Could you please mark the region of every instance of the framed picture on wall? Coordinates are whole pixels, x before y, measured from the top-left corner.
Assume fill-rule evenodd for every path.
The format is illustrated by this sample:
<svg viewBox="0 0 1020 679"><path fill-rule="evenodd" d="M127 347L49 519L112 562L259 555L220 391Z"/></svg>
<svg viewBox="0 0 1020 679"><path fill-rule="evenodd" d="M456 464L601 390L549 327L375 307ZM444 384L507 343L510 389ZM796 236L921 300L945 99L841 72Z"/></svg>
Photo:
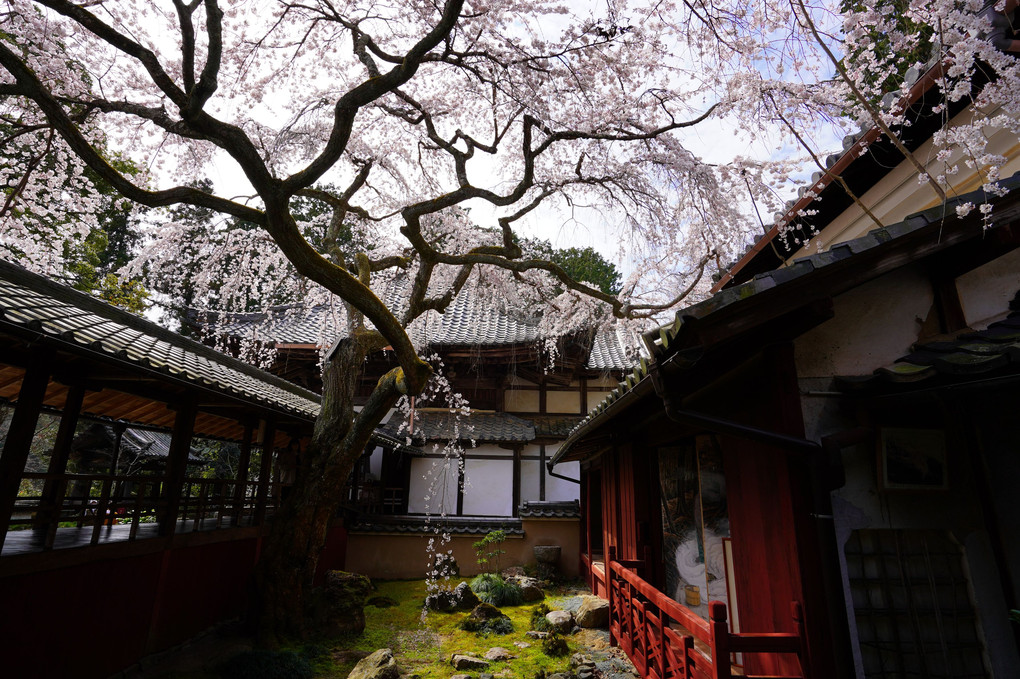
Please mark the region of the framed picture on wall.
<svg viewBox="0 0 1020 679"><path fill-rule="evenodd" d="M879 488L886 491L942 491L949 489L949 477L947 467L947 451L944 431L931 429L881 428L879 444Z"/></svg>

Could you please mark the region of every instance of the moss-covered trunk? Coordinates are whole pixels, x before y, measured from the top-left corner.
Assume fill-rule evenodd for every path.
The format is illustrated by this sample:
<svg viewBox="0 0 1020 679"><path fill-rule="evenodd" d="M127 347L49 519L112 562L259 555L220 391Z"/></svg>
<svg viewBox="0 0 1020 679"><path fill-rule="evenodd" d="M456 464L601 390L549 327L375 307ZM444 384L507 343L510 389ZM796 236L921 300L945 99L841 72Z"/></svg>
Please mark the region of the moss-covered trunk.
<svg viewBox="0 0 1020 679"><path fill-rule="evenodd" d="M295 481L285 501L272 518L270 531L265 541L256 573L256 618L258 640L262 645L274 646L286 639L299 639L307 636L305 618L318 558L324 544L330 524L337 511L345 483L368 442L373 430L406 389L401 369L396 369L381 378L368 402L358 413L354 412L355 386L367 352L362 343L352 340L344 342L324 369L322 409L311 441L299 466Z"/></svg>

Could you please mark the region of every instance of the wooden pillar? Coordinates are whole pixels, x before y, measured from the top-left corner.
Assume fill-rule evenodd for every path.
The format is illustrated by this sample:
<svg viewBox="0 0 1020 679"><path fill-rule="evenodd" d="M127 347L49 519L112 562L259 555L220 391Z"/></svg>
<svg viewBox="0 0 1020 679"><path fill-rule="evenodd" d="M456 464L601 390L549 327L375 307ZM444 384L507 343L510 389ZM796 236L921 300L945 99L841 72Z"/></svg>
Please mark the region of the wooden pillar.
<svg viewBox="0 0 1020 679"><path fill-rule="evenodd" d="M718 601L711 601L709 605L709 622L712 646L711 651L713 667L713 679L731 679L732 674L729 648L730 644L726 605Z"/></svg>
<svg viewBox="0 0 1020 679"><path fill-rule="evenodd" d="M49 352L45 354L36 354L32 359L24 375L15 409L0 458L0 549L6 536L15 505L22 475L29 456L31 443L35 432L49 380L49 368L52 362Z"/></svg>
<svg viewBox="0 0 1020 679"><path fill-rule="evenodd" d="M464 494L466 459L466 453L462 453L462 458L458 462L457 498L456 515L459 516L463 516ZM445 498L443 500L445 503Z"/></svg>
<svg viewBox="0 0 1020 679"><path fill-rule="evenodd" d="M166 504L159 526L159 536L170 536L174 534L176 522L179 515L188 458L190 451L197 409L194 403L189 401L181 404L177 410L167 459L166 478L163 494Z"/></svg>
<svg viewBox="0 0 1020 679"><path fill-rule="evenodd" d="M521 501L521 451L520 447L516 447L513 451L512 491L512 517L519 517L519 508Z"/></svg>
<svg viewBox="0 0 1020 679"><path fill-rule="evenodd" d="M267 500L272 479L272 464L276 433L275 421L267 420L263 422L260 440L261 448L261 454L259 478L256 496L256 504L253 525L261 525L265 522Z"/></svg>
<svg viewBox="0 0 1020 679"><path fill-rule="evenodd" d="M243 437L241 442L236 482L234 490L233 505L231 516L231 525L239 525L244 510L244 506L247 495L247 484L251 453L253 431L254 427L251 418L244 421Z"/></svg>
<svg viewBox="0 0 1020 679"><path fill-rule="evenodd" d="M546 501L546 492L547 458L546 447L543 443L540 447L540 462L539 485L539 501Z"/></svg>
<svg viewBox="0 0 1020 679"><path fill-rule="evenodd" d="M64 406L47 473L51 477L60 476L65 473L84 398L85 388L78 386L71 386L66 394ZM60 518L60 510L66 490L66 481L53 478L48 478L45 482L41 500L41 509L45 522L40 528L44 528L46 532L43 548L51 550Z"/></svg>

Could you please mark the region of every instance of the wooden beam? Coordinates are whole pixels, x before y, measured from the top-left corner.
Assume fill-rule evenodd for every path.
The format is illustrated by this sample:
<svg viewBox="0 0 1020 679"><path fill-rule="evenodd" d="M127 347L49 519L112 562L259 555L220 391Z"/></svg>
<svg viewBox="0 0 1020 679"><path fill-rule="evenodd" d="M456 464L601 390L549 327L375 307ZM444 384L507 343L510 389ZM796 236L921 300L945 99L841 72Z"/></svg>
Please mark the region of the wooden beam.
<svg viewBox="0 0 1020 679"><path fill-rule="evenodd" d="M173 536L179 513L188 457L190 452L197 410L192 402L188 401L177 407L167 461L166 482L163 493L166 504L159 526L159 536Z"/></svg>
<svg viewBox="0 0 1020 679"><path fill-rule="evenodd" d="M253 429L253 423L250 419L243 422L244 430L243 437L241 444L233 503L233 510L231 518L231 525L238 526L244 509L244 503L247 492L248 471L250 463Z"/></svg>
<svg viewBox="0 0 1020 679"><path fill-rule="evenodd" d="M261 449L260 472L256 497L255 515L253 521L253 525L262 525L265 520L268 494L271 483L272 462L276 433L276 423L272 420L263 421L260 440Z"/></svg>
<svg viewBox="0 0 1020 679"><path fill-rule="evenodd" d="M66 392L65 403L47 472L50 477L45 482L41 500L41 513L45 521L45 530L44 549L51 549L59 522L60 506L63 500L65 482L51 477L63 475L71 452L71 448L80 414L85 392L83 387L73 386Z"/></svg>
<svg viewBox="0 0 1020 679"><path fill-rule="evenodd" d="M521 500L521 448L518 446L513 453L512 492L512 516L516 518L519 516L519 507Z"/></svg>
<svg viewBox="0 0 1020 679"><path fill-rule="evenodd" d="M0 548L5 539L18 494L22 475L29 456L32 441L42 407L49 378L52 353L37 353L27 369L20 389L18 399L0 458Z"/></svg>

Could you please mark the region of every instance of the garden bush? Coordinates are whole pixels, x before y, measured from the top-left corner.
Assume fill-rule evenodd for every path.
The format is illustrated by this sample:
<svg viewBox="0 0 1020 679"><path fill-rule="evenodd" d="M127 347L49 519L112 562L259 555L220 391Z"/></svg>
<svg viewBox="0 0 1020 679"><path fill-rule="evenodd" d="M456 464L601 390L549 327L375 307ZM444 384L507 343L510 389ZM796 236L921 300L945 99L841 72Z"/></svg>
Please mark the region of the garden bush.
<svg viewBox="0 0 1020 679"><path fill-rule="evenodd" d="M470 584L471 589L476 593L481 601L497 606L509 606L520 605L524 600L521 588L517 584L504 580L500 575L485 573L475 577Z"/></svg>
<svg viewBox="0 0 1020 679"><path fill-rule="evenodd" d="M550 610L549 606L544 603L541 603L533 609L531 616L531 629L537 631L549 631L551 627L546 617Z"/></svg>
<svg viewBox="0 0 1020 679"><path fill-rule="evenodd" d="M569 651L568 645L566 640L563 636L554 633L542 640L541 645L542 650L547 656L554 657L560 657L566 655Z"/></svg>

